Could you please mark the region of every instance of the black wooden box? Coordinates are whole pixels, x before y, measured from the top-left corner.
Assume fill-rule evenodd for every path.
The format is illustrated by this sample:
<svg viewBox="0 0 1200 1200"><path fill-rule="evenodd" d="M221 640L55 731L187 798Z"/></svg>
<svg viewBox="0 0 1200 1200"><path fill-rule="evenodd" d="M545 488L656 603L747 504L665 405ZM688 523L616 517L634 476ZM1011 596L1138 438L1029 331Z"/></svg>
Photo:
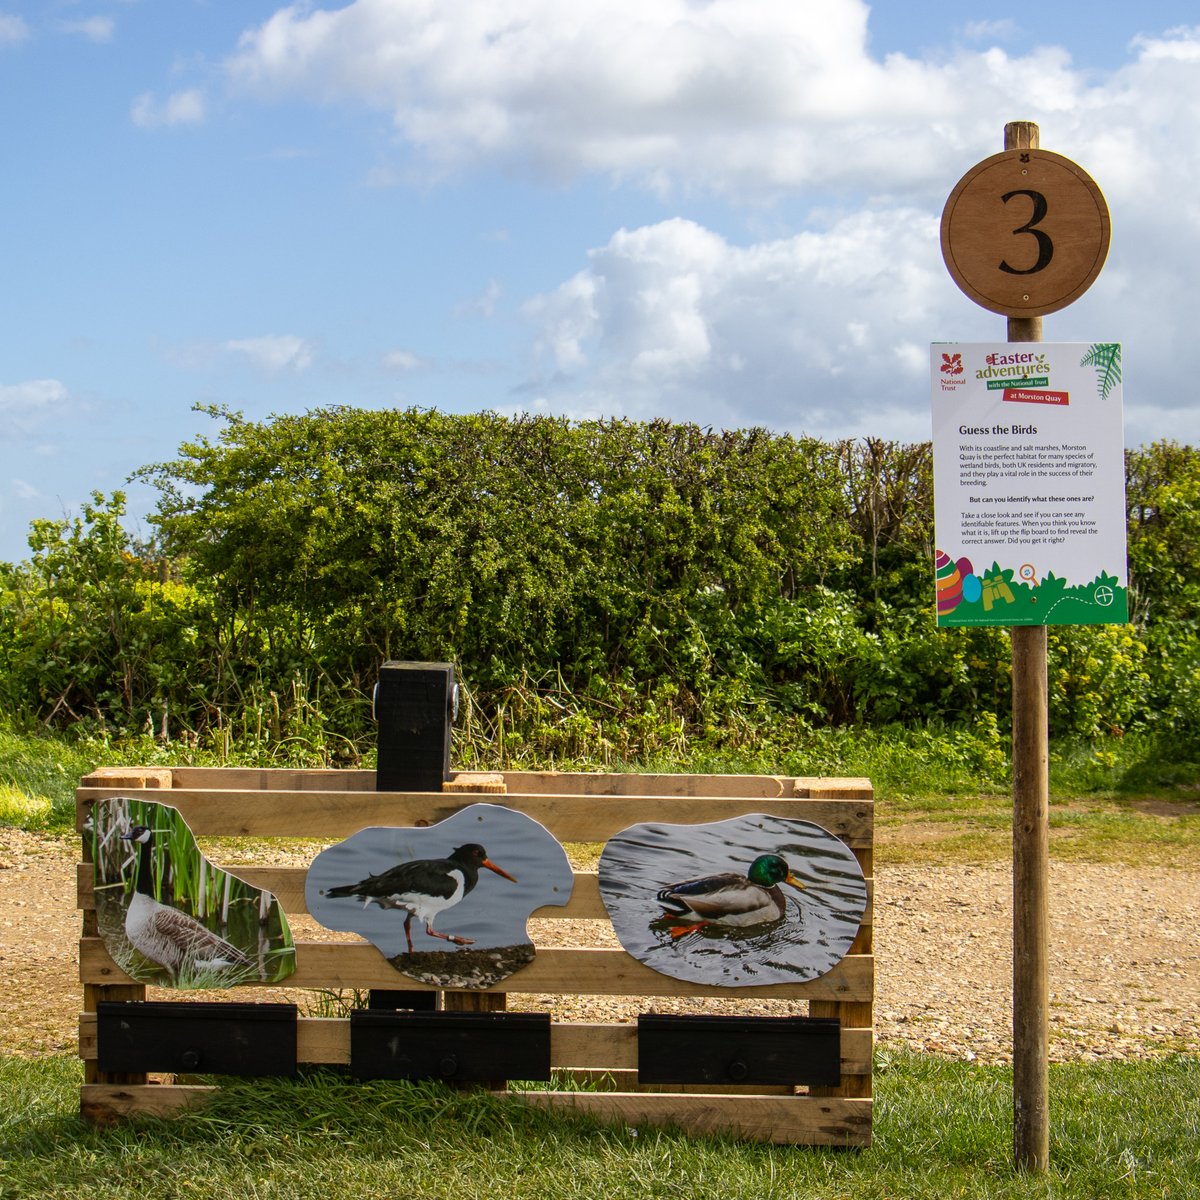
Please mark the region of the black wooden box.
<svg viewBox="0 0 1200 1200"><path fill-rule="evenodd" d="M643 1014L638 1017L638 1077L641 1084L784 1085L838 1086L841 1081L840 1020L832 1018L781 1017L686 1016Z"/></svg>
<svg viewBox="0 0 1200 1200"><path fill-rule="evenodd" d="M351 1012L351 1073L355 1079L439 1079L449 1082L492 1082L505 1079L546 1080L550 1078L550 1017L548 1013L526 1013L392 1012L368 1009Z"/></svg>
<svg viewBox="0 0 1200 1200"><path fill-rule="evenodd" d="M97 1066L101 1072L157 1072L246 1076L295 1076L297 1069L297 1008L291 1004L267 1004L133 1001L128 1002L102 1001L97 1004Z"/></svg>
<svg viewBox="0 0 1200 1200"><path fill-rule="evenodd" d="M443 782L449 777L451 727L454 714L456 688L453 665L449 664L388 661L382 666L375 694L374 709L378 727L377 791L441 791Z"/></svg>

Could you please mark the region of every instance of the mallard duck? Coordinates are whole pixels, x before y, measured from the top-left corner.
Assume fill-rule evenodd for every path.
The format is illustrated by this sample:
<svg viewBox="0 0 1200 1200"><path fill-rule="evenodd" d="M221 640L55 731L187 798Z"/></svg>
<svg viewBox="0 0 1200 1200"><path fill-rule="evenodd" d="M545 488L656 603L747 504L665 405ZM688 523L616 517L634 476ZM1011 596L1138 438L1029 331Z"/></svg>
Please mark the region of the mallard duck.
<svg viewBox="0 0 1200 1200"><path fill-rule="evenodd" d="M127 939L144 957L166 969L175 983L181 970L185 966L194 973L231 969L246 970L254 966L249 957L225 939L210 930L194 917L155 899L153 892L152 831L144 825L135 825L121 838L140 845L136 889L126 911L124 926Z"/></svg>
<svg viewBox="0 0 1200 1200"><path fill-rule="evenodd" d="M432 923L437 915L456 904L477 885L479 868L486 868L515 883L515 878L490 861L482 844L469 843L454 849L447 858L408 861L354 884L335 886L323 894L330 898L353 896L362 899L364 908L373 901L383 908L402 909L407 911L404 927L409 954L413 953L411 925L414 916L421 920L430 936L459 945L473 945L473 939L442 933L434 929Z"/></svg>
<svg viewBox="0 0 1200 1200"><path fill-rule="evenodd" d="M666 918L673 921L695 918L670 930L671 938L677 938L709 924L734 928L746 928L781 920L786 913L786 899L778 884L787 883L803 891L805 887L791 872L787 863L779 854L769 853L754 858L746 875L728 872L693 879L663 887L656 896L667 910Z"/></svg>

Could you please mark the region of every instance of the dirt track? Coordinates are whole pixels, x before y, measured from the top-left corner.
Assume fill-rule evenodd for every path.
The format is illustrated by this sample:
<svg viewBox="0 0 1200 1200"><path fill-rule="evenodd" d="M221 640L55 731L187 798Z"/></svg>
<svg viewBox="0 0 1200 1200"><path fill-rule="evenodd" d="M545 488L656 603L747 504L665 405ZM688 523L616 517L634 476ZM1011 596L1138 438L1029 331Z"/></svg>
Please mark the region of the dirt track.
<svg viewBox="0 0 1200 1200"><path fill-rule="evenodd" d="M1057 864L1052 867L1051 1056L1054 1060L1133 1057L1181 1051L1200 1054L1200 941L1195 925L1200 903L1200 872L1177 870L1134 871L1120 866ZM882 1043L903 1043L932 1053L1002 1062L1010 1055L1010 871L1004 866L883 867L876 871L877 1034ZM0 967L5 983L0 1009L0 1053L53 1053L74 1050L80 998L76 960L80 920L75 908L75 839L48 839L0 827ZM557 1015L596 1020L607 1014L634 1015L640 1006L633 1000L615 1004L598 998L558 1010ZM781 1011L739 996L739 1011Z"/></svg>

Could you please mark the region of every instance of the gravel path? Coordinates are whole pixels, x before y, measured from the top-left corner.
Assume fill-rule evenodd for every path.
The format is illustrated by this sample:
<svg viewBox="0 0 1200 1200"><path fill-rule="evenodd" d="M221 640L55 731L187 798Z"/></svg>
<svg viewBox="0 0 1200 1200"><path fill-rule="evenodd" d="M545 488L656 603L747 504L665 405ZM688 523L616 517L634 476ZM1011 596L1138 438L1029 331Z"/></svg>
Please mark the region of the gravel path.
<svg viewBox="0 0 1200 1200"><path fill-rule="evenodd" d="M1148 873L1110 865L1055 864L1052 868L1051 1057L1055 1061L1160 1055L1179 1050L1200 1054L1200 938L1196 933L1200 872L1160 869ZM1011 875L1007 866L890 866L877 866L875 916L877 1036L884 1045L902 1043L927 1052L988 1062L1007 1061L1011 1052ZM6 982L0 1004L0 1053L48 1054L74 1049L80 1000L76 956L80 925L75 906L76 841L70 838L50 839L0 827L0 969ZM595 998L550 1004L557 1017L628 1019L652 1006L635 1000L616 1002ZM588 922L572 933L575 943L606 944L612 932L599 922ZM738 1012L780 1012L786 1008L738 996ZM520 1007L540 1007L543 998L525 997Z"/></svg>

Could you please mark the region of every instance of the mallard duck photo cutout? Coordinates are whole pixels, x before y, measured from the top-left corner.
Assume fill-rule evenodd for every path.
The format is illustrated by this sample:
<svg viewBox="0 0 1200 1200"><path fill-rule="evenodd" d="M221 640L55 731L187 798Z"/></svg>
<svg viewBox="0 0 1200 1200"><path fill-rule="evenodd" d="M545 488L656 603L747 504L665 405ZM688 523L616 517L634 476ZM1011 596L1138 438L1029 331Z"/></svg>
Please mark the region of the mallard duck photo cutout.
<svg viewBox="0 0 1200 1200"><path fill-rule="evenodd" d="M563 846L537 820L498 805L473 804L431 827L369 827L317 855L306 878L306 901L311 916L328 929L356 933L373 943L399 973L438 987L473 989L489 987L531 962L536 952L526 926L531 913L546 905L566 905L574 880Z"/></svg>
<svg viewBox="0 0 1200 1200"><path fill-rule="evenodd" d="M671 884L659 890L657 896L665 911L663 919L668 923L670 936L676 939L708 926L742 930L780 921L787 916L787 899L780 887L781 882L803 891L804 885L791 871L786 861L776 853L757 855L744 875L728 871ZM801 920L804 912L797 904Z"/></svg>
<svg viewBox="0 0 1200 1200"><path fill-rule="evenodd" d="M841 840L815 823L750 813L742 817L699 825L641 824L622 830L604 846L599 865L599 889L619 942L628 953L656 971L678 979L719 986L738 987L811 980L830 971L849 951L867 908L867 887L856 856Z"/></svg>
<svg viewBox="0 0 1200 1200"><path fill-rule="evenodd" d="M91 827L98 929L111 958L136 982L184 989L211 988L278 982L294 972L295 952L286 918L274 896L209 863L178 809L158 803L120 797L97 802L92 809Z"/></svg>

